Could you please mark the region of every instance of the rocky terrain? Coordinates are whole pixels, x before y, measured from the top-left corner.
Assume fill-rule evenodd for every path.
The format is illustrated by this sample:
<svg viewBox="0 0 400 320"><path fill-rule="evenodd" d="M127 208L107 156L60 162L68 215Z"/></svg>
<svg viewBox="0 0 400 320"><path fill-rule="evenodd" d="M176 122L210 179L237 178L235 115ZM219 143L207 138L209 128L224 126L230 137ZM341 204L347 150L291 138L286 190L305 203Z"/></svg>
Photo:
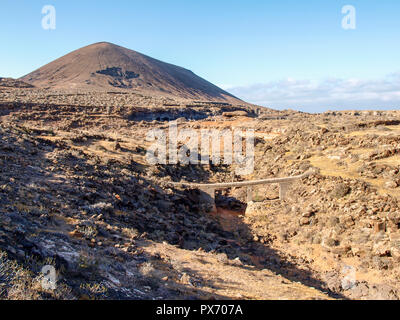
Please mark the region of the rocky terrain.
<svg viewBox="0 0 400 320"><path fill-rule="evenodd" d="M4 299L399 299L400 223L400 111L332 112L312 115L293 111L276 111L246 104L212 102L152 96L137 92L76 93L4 86L0 91L0 297ZM167 129L171 120L177 120L178 128L253 128L256 135L256 156L254 173L245 177L235 174L234 165L150 165L144 160L149 144L145 139L147 131L154 128ZM218 192L216 213L206 212L199 199L199 191L170 187L169 181L216 182L236 181L297 175L314 168L314 174L293 184L287 200L279 202L277 185L254 187L252 202L246 203L245 189L230 189ZM41 288L41 267L55 265L58 275L57 289L52 291ZM349 269L355 277L346 278Z"/></svg>

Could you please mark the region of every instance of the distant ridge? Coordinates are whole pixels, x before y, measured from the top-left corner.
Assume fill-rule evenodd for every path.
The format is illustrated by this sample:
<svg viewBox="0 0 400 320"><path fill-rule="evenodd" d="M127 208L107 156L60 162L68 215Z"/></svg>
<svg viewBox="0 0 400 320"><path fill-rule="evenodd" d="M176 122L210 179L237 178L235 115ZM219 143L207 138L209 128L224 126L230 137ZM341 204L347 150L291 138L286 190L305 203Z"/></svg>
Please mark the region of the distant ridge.
<svg viewBox="0 0 400 320"><path fill-rule="evenodd" d="M106 42L100 42L85 47L72 52L19 79L40 88L93 91L116 90L129 90L140 91L160 95L169 95L191 99L201 99L213 101L234 102L242 101L229 93L196 75L189 70L157 60L132 50Z"/></svg>
<svg viewBox="0 0 400 320"><path fill-rule="evenodd" d="M22 81L11 78L4 78L0 77L0 87L13 88L33 88L34 86L30 84L26 83Z"/></svg>

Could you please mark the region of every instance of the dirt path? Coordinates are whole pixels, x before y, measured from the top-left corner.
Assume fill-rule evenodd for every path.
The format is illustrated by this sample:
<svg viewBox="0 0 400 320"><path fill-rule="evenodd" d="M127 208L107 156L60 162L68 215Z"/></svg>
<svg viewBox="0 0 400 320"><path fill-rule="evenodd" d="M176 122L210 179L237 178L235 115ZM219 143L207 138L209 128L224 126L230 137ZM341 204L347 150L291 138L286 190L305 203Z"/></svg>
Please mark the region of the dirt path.
<svg viewBox="0 0 400 320"><path fill-rule="evenodd" d="M327 295L316 289L286 279L280 275L274 273L267 269L262 270L258 270L254 267L241 265L240 262L236 265L236 261L230 261L224 260L221 256L200 251L190 251L176 248L176 247L166 244L152 242L144 245L144 251L151 255L159 254L164 261L172 261L176 269L186 276L177 278L173 271L164 269L163 272L168 274L168 280L165 284L167 288L172 289L178 288L182 291L182 284L186 284L186 292L181 293L187 296L195 296L211 299L214 297L230 299L262 299L266 300L275 299L283 300L304 299L330 299Z"/></svg>
<svg viewBox="0 0 400 320"><path fill-rule="evenodd" d="M194 295L206 298L247 299L253 299L270 300L274 299L287 300L304 299L308 300L317 299L331 299L328 295L319 290L296 281L292 281L266 268L263 269L257 261L257 257L251 257L254 265L245 265L238 259L230 260L223 254L207 253L201 250L195 251L184 250L168 244L151 242L142 245L146 253L153 256L159 254L163 261L167 261L174 266L174 273L163 265L159 267L167 274L169 279L166 285L169 289L174 289L177 285L182 292L182 280L176 275L175 270L180 274L185 274L187 287L186 296ZM217 207L217 211L214 215L224 230L233 232L241 222L240 215L243 213Z"/></svg>

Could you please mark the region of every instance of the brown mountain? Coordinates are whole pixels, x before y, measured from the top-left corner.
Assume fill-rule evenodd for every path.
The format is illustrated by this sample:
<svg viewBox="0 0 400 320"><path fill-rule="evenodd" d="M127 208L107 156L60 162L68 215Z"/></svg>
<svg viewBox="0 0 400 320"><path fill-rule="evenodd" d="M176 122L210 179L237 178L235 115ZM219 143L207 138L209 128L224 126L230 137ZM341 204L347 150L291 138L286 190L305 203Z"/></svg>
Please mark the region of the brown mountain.
<svg viewBox="0 0 400 320"><path fill-rule="evenodd" d="M232 95L184 68L163 62L129 49L106 42L99 42L74 51L19 79L40 88L71 90L76 89L90 91L131 90L140 91L160 95L171 95L185 98L218 101L241 101Z"/></svg>

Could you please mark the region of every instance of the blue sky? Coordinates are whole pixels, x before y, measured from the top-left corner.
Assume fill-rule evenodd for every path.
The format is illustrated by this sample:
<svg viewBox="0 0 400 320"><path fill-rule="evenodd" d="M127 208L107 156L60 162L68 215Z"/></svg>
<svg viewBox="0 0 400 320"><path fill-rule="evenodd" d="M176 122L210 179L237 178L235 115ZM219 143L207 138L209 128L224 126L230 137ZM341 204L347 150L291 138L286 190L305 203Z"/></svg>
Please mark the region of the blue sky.
<svg viewBox="0 0 400 320"><path fill-rule="evenodd" d="M71 51L94 42L107 41L127 47L161 60L185 67L208 80L251 102L282 109L289 107L306 111L317 111L325 109L374 108L396 108L400 106L400 1L396 0L296 0L213 0L150 0L102 1L48 0L44 1L26 0L0 0L0 36L2 43L0 54L0 76L19 77ZM57 15L56 30L42 30L42 7L49 4L55 6ZM343 15L341 10L344 5L353 5L356 9L357 26L355 30L344 30L341 25Z"/></svg>

